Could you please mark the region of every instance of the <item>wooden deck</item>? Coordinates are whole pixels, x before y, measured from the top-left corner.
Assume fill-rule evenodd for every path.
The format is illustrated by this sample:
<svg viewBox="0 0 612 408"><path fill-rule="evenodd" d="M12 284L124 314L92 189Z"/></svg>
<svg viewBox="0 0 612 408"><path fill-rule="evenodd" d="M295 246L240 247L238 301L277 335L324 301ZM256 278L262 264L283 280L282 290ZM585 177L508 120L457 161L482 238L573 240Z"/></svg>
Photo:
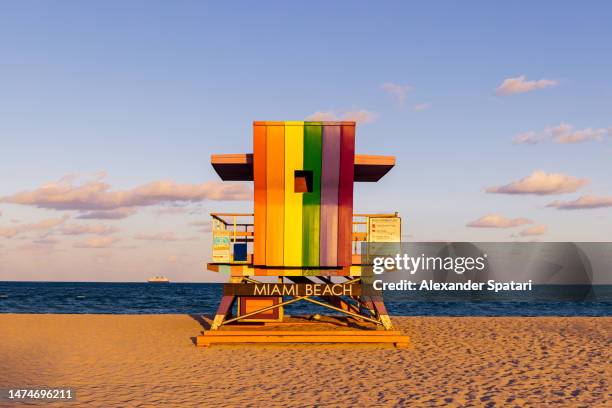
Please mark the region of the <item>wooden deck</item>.
<svg viewBox="0 0 612 408"><path fill-rule="evenodd" d="M409 337L396 330L384 330L373 324L365 322L357 322L349 318L330 316L324 316L319 320L314 321L306 317L287 317L281 322L271 323L257 323L247 324L243 323L223 325L217 330L205 330L202 335L196 337L196 345L204 347L220 344L237 344L262 343L266 344L281 343L353 343L392 344L397 347L409 347Z"/></svg>

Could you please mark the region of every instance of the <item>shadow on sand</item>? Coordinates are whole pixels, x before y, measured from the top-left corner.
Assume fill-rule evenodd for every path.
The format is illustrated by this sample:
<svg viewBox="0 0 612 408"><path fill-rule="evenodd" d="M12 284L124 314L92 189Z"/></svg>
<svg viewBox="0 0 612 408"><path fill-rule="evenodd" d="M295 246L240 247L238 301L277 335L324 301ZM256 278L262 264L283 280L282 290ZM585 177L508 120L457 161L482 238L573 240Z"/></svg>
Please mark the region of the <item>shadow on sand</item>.
<svg viewBox="0 0 612 408"><path fill-rule="evenodd" d="M193 314L189 314L190 317L194 320L198 322L202 328L203 329L201 333L203 334L204 330L209 330L211 326L212 320L211 318L205 315ZM197 345L197 341L196 337L190 337L190 338L194 345Z"/></svg>

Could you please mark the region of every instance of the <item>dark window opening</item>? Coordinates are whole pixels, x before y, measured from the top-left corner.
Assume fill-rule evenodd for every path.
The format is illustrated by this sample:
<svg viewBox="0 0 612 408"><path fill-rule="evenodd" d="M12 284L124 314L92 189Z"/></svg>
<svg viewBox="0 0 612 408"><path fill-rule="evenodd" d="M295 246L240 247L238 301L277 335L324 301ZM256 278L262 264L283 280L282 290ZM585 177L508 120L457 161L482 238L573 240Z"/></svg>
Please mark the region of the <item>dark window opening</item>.
<svg viewBox="0 0 612 408"><path fill-rule="evenodd" d="M295 173L294 188L294 192L301 193L312 192L313 186L313 170L296 170Z"/></svg>

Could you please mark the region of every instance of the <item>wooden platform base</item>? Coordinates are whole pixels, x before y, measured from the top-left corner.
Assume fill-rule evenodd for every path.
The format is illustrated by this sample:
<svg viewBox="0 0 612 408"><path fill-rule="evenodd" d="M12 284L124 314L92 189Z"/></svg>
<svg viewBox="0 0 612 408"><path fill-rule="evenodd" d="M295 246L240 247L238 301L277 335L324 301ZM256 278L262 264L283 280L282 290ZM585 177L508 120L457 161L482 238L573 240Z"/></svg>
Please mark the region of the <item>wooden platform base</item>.
<svg viewBox="0 0 612 408"><path fill-rule="evenodd" d="M333 324L325 321L317 322L305 322L298 319L292 319L287 321L271 324L250 325L240 324L223 326L217 330L205 330L202 335L196 337L196 345L204 347L219 344L262 343L266 344L283 343L359 343L382 344L392 344L397 347L409 347L409 337L396 330L383 330L373 325L362 325L349 327L343 324Z"/></svg>

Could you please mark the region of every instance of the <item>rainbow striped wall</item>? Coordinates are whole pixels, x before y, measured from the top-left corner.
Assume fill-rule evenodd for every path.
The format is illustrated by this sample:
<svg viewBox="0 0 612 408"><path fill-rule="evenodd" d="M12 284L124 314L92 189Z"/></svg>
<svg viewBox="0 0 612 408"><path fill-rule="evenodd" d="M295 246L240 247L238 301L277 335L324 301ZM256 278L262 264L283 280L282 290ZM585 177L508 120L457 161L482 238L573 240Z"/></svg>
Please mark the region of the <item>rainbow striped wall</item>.
<svg viewBox="0 0 612 408"><path fill-rule="evenodd" d="M254 122L254 191L255 211L254 265L262 267L298 267L310 268L343 267L351 265L355 122L315 122L287 121L283 122ZM309 192L295 192L296 171L309 172L310 188ZM301 275L302 271L298 269L294 274Z"/></svg>

